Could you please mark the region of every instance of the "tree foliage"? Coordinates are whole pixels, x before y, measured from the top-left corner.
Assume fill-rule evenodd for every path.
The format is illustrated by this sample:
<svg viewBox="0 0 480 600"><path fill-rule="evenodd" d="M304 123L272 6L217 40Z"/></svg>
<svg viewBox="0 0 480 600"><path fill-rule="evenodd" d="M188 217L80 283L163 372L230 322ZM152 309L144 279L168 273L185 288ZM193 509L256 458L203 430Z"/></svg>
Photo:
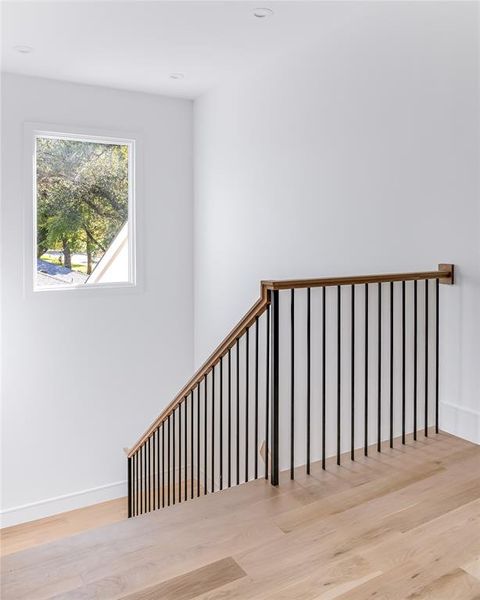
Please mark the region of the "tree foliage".
<svg viewBox="0 0 480 600"><path fill-rule="evenodd" d="M70 266L70 252L87 253L88 263L87 272L91 272L92 260L100 257L128 218L128 146L107 144L57 138L37 138L37 254L39 258L48 249L60 249L63 253L65 266Z"/></svg>

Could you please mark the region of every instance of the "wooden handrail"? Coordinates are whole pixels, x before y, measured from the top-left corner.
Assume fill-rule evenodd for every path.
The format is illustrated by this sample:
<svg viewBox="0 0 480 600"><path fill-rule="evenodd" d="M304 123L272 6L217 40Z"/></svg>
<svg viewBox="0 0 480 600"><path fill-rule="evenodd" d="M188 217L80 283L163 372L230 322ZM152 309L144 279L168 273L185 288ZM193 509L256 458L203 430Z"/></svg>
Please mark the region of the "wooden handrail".
<svg viewBox="0 0 480 600"><path fill-rule="evenodd" d="M288 280L262 281L262 285L268 290L281 290L298 288L319 287L355 284L407 281L431 279L439 279L440 283L445 284L453 284L454 276L454 265L450 264L439 264L437 271L383 274L376 274L355 276L337 277L333 277L310 279Z"/></svg>
<svg viewBox="0 0 480 600"><path fill-rule="evenodd" d="M270 291L299 288L335 286L343 285L436 279L443 284L454 284L454 264L438 264L438 270L434 271L403 273L365 275L356 276L289 280L280 280L262 281L260 298L233 329L187 383L174 398L128 452L128 457L132 456L150 436L154 431L195 388L218 361L236 342L243 334L267 308L270 303Z"/></svg>
<svg viewBox="0 0 480 600"><path fill-rule="evenodd" d="M259 299L233 329L181 390L146 431L128 453L128 457L131 457L135 452L151 434L195 388L209 371L228 350L235 345L237 339L243 335L243 334L267 308L270 303L270 292L262 283L261 288L261 295Z"/></svg>

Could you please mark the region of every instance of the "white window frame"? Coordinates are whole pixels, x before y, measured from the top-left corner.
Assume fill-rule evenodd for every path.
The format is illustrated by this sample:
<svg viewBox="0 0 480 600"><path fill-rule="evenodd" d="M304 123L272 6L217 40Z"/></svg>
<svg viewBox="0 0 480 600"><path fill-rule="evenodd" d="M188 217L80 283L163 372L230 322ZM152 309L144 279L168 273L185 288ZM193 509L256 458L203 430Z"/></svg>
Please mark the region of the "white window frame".
<svg viewBox="0 0 480 600"><path fill-rule="evenodd" d="M26 170L24 180L27 184L25 210L26 231L24 263L24 291L26 295L51 293L88 294L94 293L139 291L141 290L139 268L138 229L139 213L137 199L139 195L138 187L137 166L140 145L138 135L72 126L63 126L41 123L26 123L24 129L25 164ZM37 196L36 173L36 142L38 137L46 137L99 143L128 145L128 238L129 272L128 281L85 284L68 284L56 286L42 287L37 285Z"/></svg>

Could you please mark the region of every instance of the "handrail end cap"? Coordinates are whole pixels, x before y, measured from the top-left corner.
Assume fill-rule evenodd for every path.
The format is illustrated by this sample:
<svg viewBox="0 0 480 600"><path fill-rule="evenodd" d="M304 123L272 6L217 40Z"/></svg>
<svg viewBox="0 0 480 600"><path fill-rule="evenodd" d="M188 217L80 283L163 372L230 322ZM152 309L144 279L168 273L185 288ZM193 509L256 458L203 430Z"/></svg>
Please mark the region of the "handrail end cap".
<svg viewBox="0 0 480 600"><path fill-rule="evenodd" d="M455 282L455 265L448 263L440 263L438 266L438 271L442 273L442 277L440 279L440 283L448 285L453 285Z"/></svg>

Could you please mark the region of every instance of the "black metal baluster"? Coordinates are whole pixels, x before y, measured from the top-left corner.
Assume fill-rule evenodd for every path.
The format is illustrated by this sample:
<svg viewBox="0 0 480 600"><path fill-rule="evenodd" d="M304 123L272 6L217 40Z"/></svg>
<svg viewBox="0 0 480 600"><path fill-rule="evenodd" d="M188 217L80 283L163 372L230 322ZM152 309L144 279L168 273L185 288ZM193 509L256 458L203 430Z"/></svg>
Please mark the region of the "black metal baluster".
<svg viewBox="0 0 480 600"><path fill-rule="evenodd" d="M439 277L435 281L435 353L435 431L438 435L439 431Z"/></svg>
<svg viewBox="0 0 480 600"><path fill-rule="evenodd" d="M135 461L135 484L134 482L135 488L135 516L139 515L138 508L138 465L139 461L138 454L138 450L136 451L134 455Z"/></svg>
<svg viewBox="0 0 480 600"><path fill-rule="evenodd" d="M156 452L156 429L152 434L152 462L153 466L152 471L152 510L156 510L157 506L156 505L157 476Z"/></svg>
<svg viewBox="0 0 480 600"><path fill-rule="evenodd" d="M380 281L378 284L378 366L378 370L377 374L378 382L377 425L377 451L381 453L381 430L382 408L382 284Z"/></svg>
<svg viewBox="0 0 480 600"><path fill-rule="evenodd" d="M142 445L143 459L143 478L142 482L143 482L142 486L143 502L143 511L141 512L147 513L147 492L146 494L147 486L147 456L146 441Z"/></svg>
<svg viewBox="0 0 480 600"><path fill-rule="evenodd" d="M142 498L143 494L142 485L142 447L137 452L137 511L137 515L142 514Z"/></svg>
<svg viewBox="0 0 480 600"><path fill-rule="evenodd" d="M184 500L187 501L188 497L188 395L184 399Z"/></svg>
<svg viewBox="0 0 480 600"><path fill-rule="evenodd" d="M200 381L197 386L197 471L196 476L197 474L197 497L201 496L200 495L200 459L201 461L200 452L200 422L201 417L200 404Z"/></svg>
<svg viewBox="0 0 480 600"><path fill-rule="evenodd" d="M142 456L143 450L143 446L140 446L137 452L138 456L138 467L137 498L137 503L138 505L137 514L143 514L143 460Z"/></svg>
<svg viewBox="0 0 480 600"><path fill-rule="evenodd" d="M137 490L136 511L137 516L142 513L142 504L141 506L142 498L142 476L141 453L141 448L137 450L136 471L136 475L137 480L136 482Z"/></svg>
<svg viewBox="0 0 480 600"><path fill-rule="evenodd" d="M208 493L207 478L208 442L207 444L208 436L208 406L207 402L208 394L208 387L207 374L205 374L204 379L204 495Z"/></svg>
<svg viewBox="0 0 480 600"><path fill-rule="evenodd" d="M427 278L425 281L425 383L425 424L424 431L425 437L428 437L428 391L429 359L429 349L428 347L429 339L429 281Z"/></svg>
<svg viewBox="0 0 480 600"><path fill-rule="evenodd" d="M146 445L147 455L146 467L147 469L147 512L150 512L150 436L149 438L148 436Z"/></svg>
<svg viewBox="0 0 480 600"><path fill-rule="evenodd" d="M231 424L232 426L231 419L232 406L231 397L231 350L229 347L228 354L228 376L227 380L228 386L228 487L231 487L231 471L232 455Z"/></svg>
<svg viewBox="0 0 480 600"><path fill-rule="evenodd" d="M172 504L175 504L176 498L176 493L175 489L176 481L175 473L176 463L176 417L175 419L176 412L176 408L172 413Z"/></svg>
<svg viewBox="0 0 480 600"><path fill-rule="evenodd" d="M149 511L153 510L152 509L152 461L152 446L153 442L151 434L148 439L148 496L148 501Z"/></svg>
<svg viewBox="0 0 480 600"><path fill-rule="evenodd" d="M161 493L161 483L160 478L161 472L160 463L161 465L160 450L160 425L156 431L156 452L157 456L156 460L157 468L157 509L159 509L161 505L160 503Z"/></svg>
<svg viewBox="0 0 480 600"><path fill-rule="evenodd" d="M418 321L417 298L417 280L414 280L414 342L413 363L414 361L413 370L413 422L414 420L413 429L413 435L415 442L417 439L417 378L418 346Z"/></svg>
<svg viewBox="0 0 480 600"><path fill-rule="evenodd" d="M190 466L191 478L190 487L191 487L190 494L192 500L194 497L194 390L192 390L190 396L191 415L190 426L190 459L191 464Z"/></svg>
<svg viewBox="0 0 480 600"><path fill-rule="evenodd" d="M402 444L405 444L406 422L406 313L405 298L406 282L402 280Z"/></svg>
<svg viewBox="0 0 480 600"><path fill-rule="evenodd" d="M157 487L157 508L160 509L161 507L161 449L160 435L161 431L161 425L159 425L157 429Z"/></svg>
<svg viewBox="0 0 480 600"><path fill-rule="evenodd" d="M160 508L160 493L161 495L160 488L160 460L161 462L160 455L160 426L158 426L156 432L157 430L157 443L156 450L157 456L156 460L157 464L157 503L156 505L157 509Z"/></svg>
<svg viewBox="0 0 480 600"><path fill-rule="evenodd" d="M138 491L137 498L137 514L142 514L143 512L143 463L142 459L143 447L140 447L137 453L138 454L137 463L137 478L138 476L137 487Z"/></svg>
<svg viewBox="0 0 480 600"><path fill-rule="evenodd" d="M240 348L239 343L240 341L238 337L236 340L236 484L239 485L240 479Z"/></svg>
<svg viewBox="0 0 480 600"><path fill-rule="evenodd" d="M270 388L270 317L271 309L269 304L267 309L266 318L266 408L265 431L265 478L269 479L269 470L268 466L269 460L269 423L270 419L269 412Z"/></svg>
<svg viewBox="0 0 480 600"><path fill-rule="evenodd" d="M211 492L214 493L215 489L215 479L214 481L215 465L215 364L212 367L212 405L211 428Z"/></svg>
<svg viewBox="0 0 480 600"><path fill-rule="evenodd" d="M136 454L135 454L133 455L132 456L132 516L136 516Z"/></svg>
<svg viewBox="0 0 480 600"><path fill-rule="evenodd" d="M152 478L153 472L152 468L153 464L153 457L152 453L153 441L152 435L149 436L148 443L149 466L148 477L148 495L149 511L153 510L152 485Z"/></svg>
<svg viewBox="0 0 480 600"><path fill-rule="evenodd" d="M139 515L141 510L140 501L140 492L141 494L140 486L140 479L141 475L140 464L140 452L141 451L137 450L134 456L134 485L135 491L134 510L135 516Z"/></svg>
<svg viewBox="0 0 480 600"><path fill-rule="evenodd" d="M143 462L143 444L139 450L139 514L143 514L144 510L143 508L144 496L144 492L143 485L144 487Z"/></svg>
<svg viewBox="0 0 480 600"><path fill-rule="evenodd" d="M307 453L306 472L308 476L310 473L311 451L311 288L307 288Z"/></svg>
<svg viewBox="0 0 480 600"><path fill-rule="evenodd" d="M178 461L179 475L178 482L179 486L178 495L178 500L181 504L182 488L182 403L180 403L178 407Z"/></svg>
<svg viewBox="0 0 480 600"><path fill-rule="evenodd" d="M177 450L175 443L175 429L176 431L175 422L175 418L176 408L172 413L172 504L175 504L175 462L176 464L175 458Z"/></svg>
<svg viewBox="0 0 480 600"><path fill-rule="evenodd" d="M129 511L132 512L128 515L133 518L134 514L135 497L134 490L135 486L134 481L134 475L135 463L134 454L131 457L131 471L130 476L131 478L129 484Z"/></svg>
<svg viewBox="0 0 480 600"><path fill-rule="evenodd" d="M157 430L157 463L158 467L157 480L157 488L158 506L159 510L162 506L161 497L162 499L162 455L163 449L161 439L161 423Z"/></svg>
<svg viewBox="0 0 480 600"><path fill-rule="evenodd" d="M150 441L151 437L148 437L145 441L145 459L146 481L145 509L148 513L151 509L151 473L151 467L152 469L151 460L151 446Z"/></svg>
<svg viewBox="0 0 480 600"><path fill-rule="evenodd" d="M390 284L390 383L390 425L389 429L390 437L390 448L393 448L393 434L394 412L394 283L393 280Z"/></svg>
<svg viewBox="0 0 480 600"><path fill-rule="evenodd" d="M368 428L369 406L368 379L369 353L369 287L367 282L365 285L365 383L365 404L364 427L364 455L368 457Z"/></svg>
<svg viewBox="0 0 480 600"><path fill-rule="evenodd" d="M290 478L294 480L294 442L295 414L295 372L294 368L295 360L295 289L291 289L291 294L290 318L291 322L291 350L290 354L291 362L290 369L291 389L291 393L290 440L291 447L290 450Z"/></svg>
<svg viewBox="0 0 480 600"><path fill-rule="evenodd" d="M322 293L322 469L326 470L326 286L322 288L323 295Z"/></svg>
<svg viewBox="0 0 480 600"><path fill-rule="evenodd" d="M154 460L153 451L153 435L151 434L149 438L149 489L148 493L149 499L149 510L154 510L154 504L153 506L154 498L153 473L153 458Z"/></svg>
<svg viewBox="0 0 480 600"><path fill-rule="evenodd" d="M272 293L272 364L271 372L272 380L272 401L271 418L272 422L271 426L272 444L271 479L271 484L275 486L279 485L279 294L278 290L274 290Z"/></svg>
<svg viewBox="0 0 480 600"><path fill-rule="evenodd" d="M219 444L220 448L219 461L219 482L220 490L224 489L223 488L223 380L223 355L220 359L220 375L219 416Z"/></svg>
<svg viewBox="0 0 480 600"><path fill-rule="evenodd" d="M154 494L153 483L153 440L152 433L149 438L148 448L149 460L149 487L148 491L149 503L149 511L153 510L153 503L152 490Z"/></svg>
<svg viewBox="0 0 480 600"><path fill-rule="evenodd" d="M351 460L355 461L355 284L351 284L351 289L351 452Z"/></svg>
<svg viewBox="0 0 480 600"><path fill-rule="evenodd" d="M245 355L245 426L245 482L247 482L249 477L249 330L248 326L246 330Z"/></svg>
<svg viewBox="0 0 480 600"><path fill-rule="evenodd" d="M137 450L135 454L135 514L136 516L140 514L140 478L141 474L140 459L140 450Z"/></svg>
<svg viewBox="0 0 480 600"><path fill-rule="evenodd" d="M148 512L149 509L148 504L148 461L149 463L148 454L148 437L147 439L144 443L144 456L145 464L144 471L145 475L144 480L145 505L145 512Z"/></svg>
<svg viewBox="0 0 480 600"><path fill-rule="evenodd" d="M150 438L148 438L145 444L146 459L145 464L146 473L145 486L146 500L145 498L146 508L146 512L149 512L150 508L150 463L149 448L150 450Z"/></svg>
<svg viewBox="0 0 480 600"><path fill-rule="evenodd" d="M258 385L259 381L258 374L258 364L259 342L259 333L258 328L259 322L258 315L255 319L255 427L254 438L255 442L254 447L254 475L256 480L258 477L258 407Z"/></svg>
<svg viewBox="0 0 480 600"><path fill-rule="evenodd" d="M149 490L150 506L150 510L155 510L155 451L154 453L155 447L155 431L153 431L150 436L151 442L151 446L149 450L150 458L150 486Z"/></svg>
<svg viewBox="0 0 480 600"><path fill-rule="evenodd" d="M142 513L147 511L146 510L146 456L146 444L144 443L142 447L142 453L143 475L143 483L142 490L143 488L142 509Z"/></svg>
<svg viewBox="0 0 480 600"><path fill-rule="evenodd" d="M168 471L167 472L167 506L170 506L170 489L171 467L171 443L170 420L170 415L168 415L167 420L167 467Z"/></svg>
<svg viewBox="0 0 480 600"><path fill-rule="evenodd" d="M162 476L162 509L165 505L165 429L164 424L165 426L165 421L162 421Z"/></svg>
<svg viewBox="0 0 480 600"><path fill-rule="evenodd" d="M337 465L340 465L341 461L340 457L341 449L341 288L340 284L337 288Z"/></svg>
<svg viewBox="0 0 480 600"><path fill-rule="evenodd" d="M132 461L131 457L128 457L127 463L128 481L128 518L132 518Z"/></svg>
<svg viewBox="0 0 480 600"><path fill-rule="evenodd" d="M133 508L134 516L138 515L137 508L137 496L138 498L137 491L138 493L137 486L137 453L135 453L132 458L133 458Z"/></svg>
<svg viewBox="0 0 480 600"><path fill-rule="evenodd" d="M136 491L135 510L135 514L138 515L140 514L140 486L139 488L141 471L140 470L140 455L138 449L135 455L135 481Z"/></svg>
<svg viewBox="0 0 480 600"><path fill-rule="evenodd" d="M152 510L156 510L156 500L157 478L156 452L156 430L154 430L152 434L152 447L151 451L152 453L152 490L151 494L152 498Z"/></svg>

